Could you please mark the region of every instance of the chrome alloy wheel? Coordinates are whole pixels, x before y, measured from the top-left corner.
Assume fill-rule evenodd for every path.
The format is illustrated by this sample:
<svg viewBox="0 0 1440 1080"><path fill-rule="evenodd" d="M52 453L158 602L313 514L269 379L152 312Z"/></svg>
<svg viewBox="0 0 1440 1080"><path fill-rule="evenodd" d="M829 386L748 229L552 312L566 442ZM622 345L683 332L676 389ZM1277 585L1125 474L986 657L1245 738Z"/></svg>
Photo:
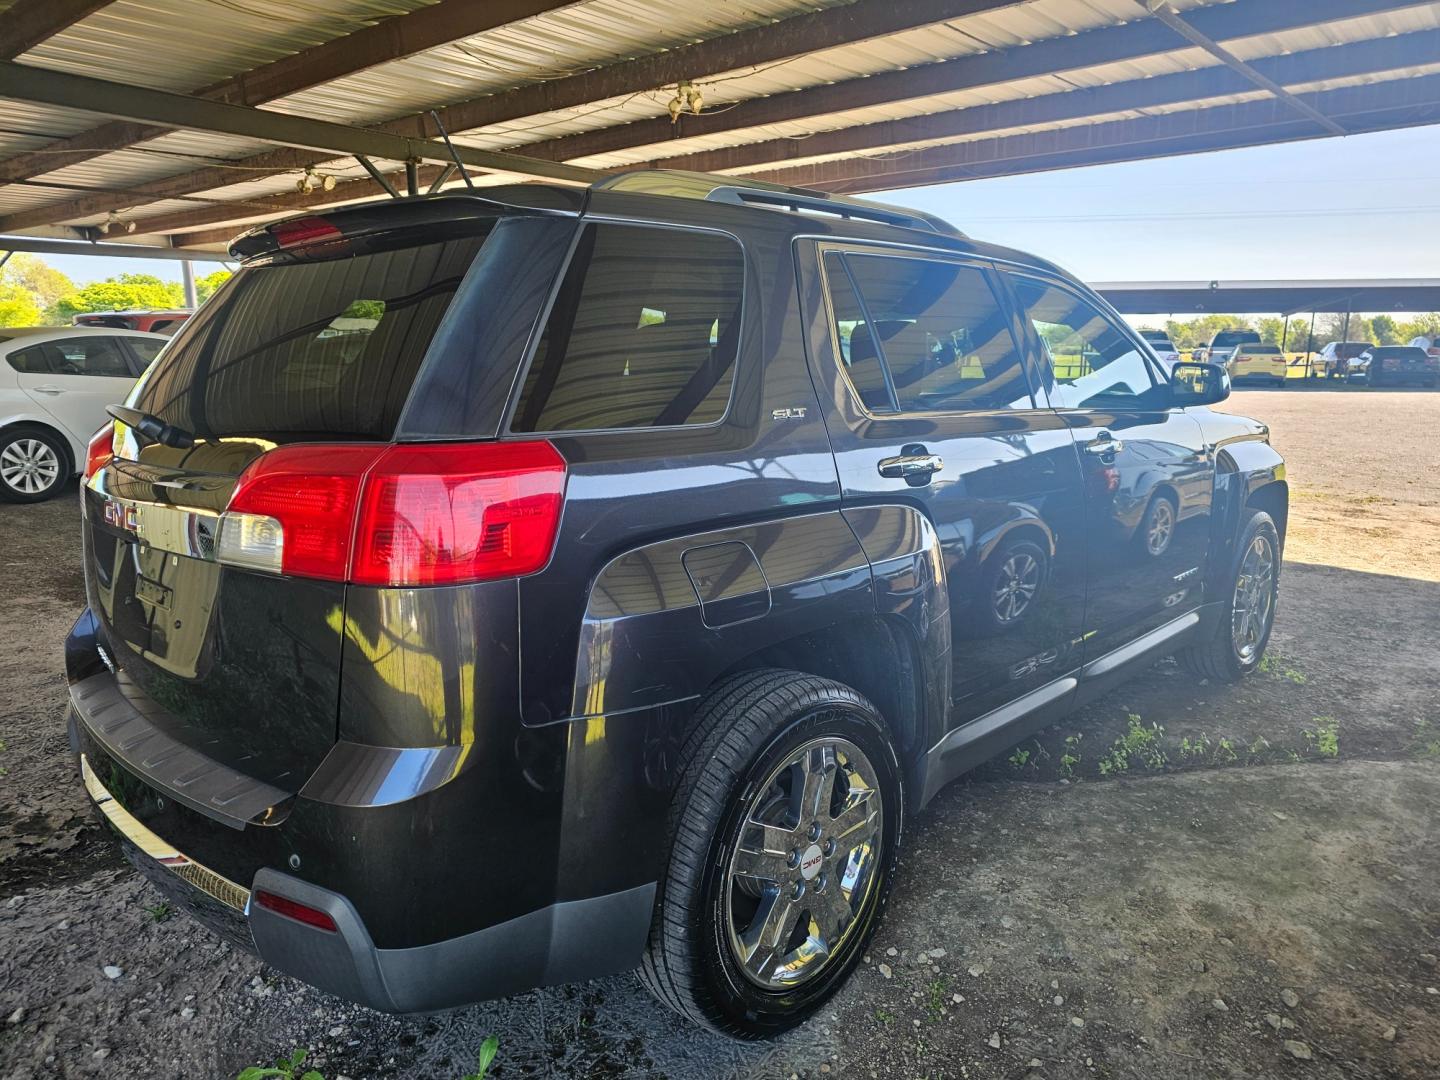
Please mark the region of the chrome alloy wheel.
<svg viewBox="0 0 1440 1080"><path fill-rule="evenodd" d="M1152 556L1159 556L1166 551L1173 535L1175 524L1175 511L1168 499L1161 497L1156 500L1151 511L1145 538L1147 552Z"/></svg>
<svg viewBox="0 0 1440 1080"><path fill-rule="evenodd" d="M0 476L13 490L26 495L39 495L53 487L60 477L61 467L57 454L52 447L39 439L22 437L8 443L0 453Z"/></svg>
<svg viewBox="0 0 1440 1080"><path fill-rule="evenodd" d="M1038 560L1027 552L1019 551L1010 555L1003 564L997 577L992 596L993 608L997 620L1002 623L1012 622L1024 614L1040 585L1041 568Z"/></svg>
<svg viewBox="0 0 1440 1080"><path fill-rule="evenodd" d="M1262 534L1253 538L1243 557L1232 603L1232 641L1238 658L1244 665L1253 661L1268 631L1274 612L1275 550L1269 538Z"/></svg>
<svg viewBox="0 0 1440 1080"><path fill-rule="evenodd" d="M726 930L733 957L748 980L768 990L790 989L817 976L858 926L858 917L879 882L884 808L876 772L864 753L845 738L823 737L806 742L777 767L751 798L726 870Z"/></svg>

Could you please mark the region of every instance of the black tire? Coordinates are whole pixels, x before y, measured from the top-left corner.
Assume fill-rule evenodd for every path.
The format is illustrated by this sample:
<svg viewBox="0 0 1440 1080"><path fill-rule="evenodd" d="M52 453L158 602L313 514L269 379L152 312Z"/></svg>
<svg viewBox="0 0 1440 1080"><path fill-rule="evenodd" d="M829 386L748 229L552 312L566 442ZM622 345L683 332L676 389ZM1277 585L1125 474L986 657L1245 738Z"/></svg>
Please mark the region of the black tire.
<svg viewBox="0 0 1440 1080"><path fill-rule="evenodd" d="M788 670L765 669L738 674L717 684L702 703L695 728L680 753L677 787L667 821L669 864L659 887L648 947L640 971L641 980L658 999L685 1018L723 1034L744 1039L771 1038L805 1021L840 987L859 962L886 902L897 857L904 807L902 774L888 731L875 708L862 695L837 682ZM799 984L780 989L765 988L748 975L732 941L736 904L746 902L729 867L755 802L780 789L781 783L765 784L794 755L821 738L842 740L859 749L872 767L880 800L879 849L864 879L871 882L825 960ZM805 871L817 898L842 888L826 868Z"/></svg>
<svg viewBox="0 0 1440 1080"><path fill-rule="evenodd" d="M68 449L63 439L41 427L31 426L17 426L0 434L0 500L13 503L37 503L53 497L64 489L73 472ZM36 461L37 468L47 462L53 466L53 473L15 471L22 468L21 461ZM31 485L47 478L49 483L35 490Z"/></svg>
<svg viewBox="0 0 1440 1080"><path fill-rule="evenodd" d="M1165 492L1157 492L1151 499L1136 530L1135 541L1142 553L1154 558L1159 558L1165 554L1173 542L1178 523L1178 508L1175 500ZM1169 525L1163 536L1163 542L1159 542L1157 546L1151 547L1151 533L1156 529L1158 517L1167 511L1169 515Z"/></svg>
<svg viewBox="0 0 1440 1080"><path fill-rule="evenodd" d="M1273 519L1265 512L1256 510L1242 523L1222 599L1227 615L1222 614L1208 638L1188 647L1177 655L1181 663L1196 675L1218 682L1235 682L1254 671L1263 658L1273 626L1278 601L1281 560L1281 546ZM1251 653L1243 655L1235 640L1235 612L1241 570L1251 546L1261 537L1268 543L1273 560L1273 568L1268 587L1268 616Z"/></svg>

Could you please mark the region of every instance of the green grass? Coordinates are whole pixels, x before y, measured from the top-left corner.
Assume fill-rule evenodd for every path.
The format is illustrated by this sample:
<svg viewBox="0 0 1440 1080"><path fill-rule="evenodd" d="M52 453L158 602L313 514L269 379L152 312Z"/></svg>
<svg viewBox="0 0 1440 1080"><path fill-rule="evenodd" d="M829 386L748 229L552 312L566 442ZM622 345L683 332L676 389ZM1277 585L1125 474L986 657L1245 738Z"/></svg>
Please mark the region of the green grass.
<svg viewBox="0 0 1440 1080"><path fill-rule="evenodd" d="M275 1067L247 1067L238 1074L236 1080L266 1080L266 1078L280 1078L280 1080L324 1080L323 1075L314 1070L299 1071L308 1055L308 1049L298 1048L293 1050L289 1058L280 1058Z"/></svg>
<svg viewBox="0 0 1440 1080"><path fill-rule="evenodd" d="M157 923L166 921L175 911L168 902L162 901L152 905L147 905L144 909L152 918Z"/></svg>
<svg viewBox="0 0 1440 1080"><path fill-rule="evenodd" d="M1139 715L1131 713L1127 718L1127 732L1113 742L1111 747L1099 762L1099 773L1108 776L1128 771L1133 763L1147 770L1161 770L1168 762L1168 756L1163 747L1164 727L1152 722L1147 728Z"/></svg>
<svg viewBox="0 0 1440 1080"><path fill-rule="evenodd" d="M1338 721L1331 717L1317 717L1312 721L1316 726L1312 729L1305 729L1304 734L1310 749L1321 757L1331 759L1338 757L1339 752Z"/></svg>
<svg viewBox="0 0 1440 1080"><path fill-rule="evenodd" d="M498 1052L499 1042L498 1036L490 1035L482 1043L477 1060L477 1067L475 1072L466 1075L462 1080L484 1080L486 1075Z"/></svg>

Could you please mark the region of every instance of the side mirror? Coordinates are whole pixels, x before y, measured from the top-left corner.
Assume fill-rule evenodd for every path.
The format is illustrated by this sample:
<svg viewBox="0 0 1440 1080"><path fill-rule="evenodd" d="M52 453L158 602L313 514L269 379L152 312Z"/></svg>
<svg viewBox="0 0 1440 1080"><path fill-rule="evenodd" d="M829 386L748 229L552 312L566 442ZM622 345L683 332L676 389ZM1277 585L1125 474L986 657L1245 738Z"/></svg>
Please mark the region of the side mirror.
<svg viewBox="0 0 1440 1080"><path fill-rule="evenodd" d="M1231 384L1229 374L1225 367L1219 364L1195 362L1179 362L1170 369L1170 384L1173 404L1180 407L1212 404L1225 400L1230 394Z"/></svg>

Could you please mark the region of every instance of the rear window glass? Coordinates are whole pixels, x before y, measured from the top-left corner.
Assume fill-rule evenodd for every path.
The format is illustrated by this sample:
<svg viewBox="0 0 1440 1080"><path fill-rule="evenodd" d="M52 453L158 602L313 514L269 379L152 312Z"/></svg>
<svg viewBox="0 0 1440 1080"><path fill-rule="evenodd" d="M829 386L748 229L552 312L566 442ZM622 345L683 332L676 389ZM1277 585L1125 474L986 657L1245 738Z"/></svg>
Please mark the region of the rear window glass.
<svg viewBox="0 0 1440 1080"><path fill-rule="evenodd" d="M1270 345L1258 345L1252 344L1245 347L1244 352L1251 355L1278 355L1281 351L1278 346Z"/></svg>
<svg viewBox="0 0 1440 1080"><path fill-rule="evenodd" d="M1230 346L1245 342L1255 342L1259 340L1258 332L1251 331L1224 331L1216 334L1212 344L1217 347Z"/></svg>
<svg viewBox="0 0 1440 1080"><path fill-rule="evenodd" d="M246 434L384 439L391 436L425 353L461 281L488 234L492 222L467 223L469 234L434 242L398 246L399 237L371 242L376 245L352 257L244 268L197 320L191 320L148 376L134 406L204 437Z"/></svg>
<svg viewBox="0 0 1440 1080"><path fill-rule="evenodd" d="M1372 356L1386 358L1424 358L1426 354L1424 349L1405 346L1392 346L1390 347L1382 347L1372 350Z"/></svg>
<svg viewBox="0 0 1440 1080"><path fill-rule="evenodd" d="M738 243L720 235L623 225L592 224L584 228L532 359L510 427L517 432L614 429L704 424L721 420L728 406L739 336L744 262Z"/></svg>

